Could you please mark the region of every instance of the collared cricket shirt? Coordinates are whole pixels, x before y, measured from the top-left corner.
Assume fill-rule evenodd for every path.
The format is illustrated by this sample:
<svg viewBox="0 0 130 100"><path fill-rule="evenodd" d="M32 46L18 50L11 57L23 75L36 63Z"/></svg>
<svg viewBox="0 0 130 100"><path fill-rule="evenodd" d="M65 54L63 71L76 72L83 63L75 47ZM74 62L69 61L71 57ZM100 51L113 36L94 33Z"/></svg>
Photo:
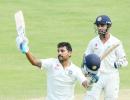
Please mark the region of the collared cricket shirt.
<svg viewBox="0 0 130 100"><path fill-rule="evenodd" d="M116 48L109 54L108 54L106 58L102 60L100 69L99 70L104 73L112 73L118 71L114 66L114 62L119 58L121 58L125 56L125 53L122 45L120 40L119 40L115 37L111 35L110 36L110 37L108 41L105 41L107 42L103 44L99 37L100 36L98 36L91 40L89 44L88 43L88 47L85 52L85 55L87 55L91 53L94 53L101 57L104 52L108 49L112 47L111 46L115 44L120 43L120 45Z"/></svg>
<svg viewBox="0 0 130 100"><path fill-rule="evenodd" d="M73 100L74 98L74 91L75 83L77 80L81 83L86 80L86 79L82 73L80 67L79 69L76 65L75 66L72 62L71 65L64 69L62 65L60 63L58 59L54 58L51 58L47 59L41 59L42 63L42 68L47 70L47 98L45 99L50 100Z"/></svg>

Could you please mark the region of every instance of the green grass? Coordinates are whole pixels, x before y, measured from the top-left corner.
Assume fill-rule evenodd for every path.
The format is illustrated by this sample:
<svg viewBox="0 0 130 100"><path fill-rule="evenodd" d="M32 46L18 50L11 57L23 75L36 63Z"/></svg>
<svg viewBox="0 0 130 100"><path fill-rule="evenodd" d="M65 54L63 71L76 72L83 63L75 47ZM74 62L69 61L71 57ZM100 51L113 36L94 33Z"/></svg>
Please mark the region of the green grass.
<svg viewBox="0 0 130 100"><path fill-rule="evenodd" d="M129 9L130 4L129 0L88 0L36 0L38 1L32 0L0 0L0 40L1 38L0 45L0 99L5 100L3 99L10 100L11 98L14 100L22 100L26 98L33 97L38 97L46 95L46 77L45 72L38 69L31 65L26 59L25 55L20 53L17 49L15 44L16 32L14 18L14 14L17 10L21 9L23 11L26 23L26 33L29 39L29 45L32 52L36 57L41 58L56 57L57 53L56 52L56 46L58 42L63 41L68 41L72 44L73 48L73 54L72 59L75 64L80 65L82 58L82 56L85 50L89 40L95 36L93 23L97 15L104 14L108 14L111 18L113 23L111 33L117 37L122 40L128 58L130 57L130 53L129 46L130 42L129 39L130 35L129 30L130 23L129 22L130 14L129 16L130 7ZM130 82L129 76L130 68L128 67L120 70L121 82L121 88L130 88L129 84ZM76 93L83 93L84 89L78 85L76 87Z"/></svg>

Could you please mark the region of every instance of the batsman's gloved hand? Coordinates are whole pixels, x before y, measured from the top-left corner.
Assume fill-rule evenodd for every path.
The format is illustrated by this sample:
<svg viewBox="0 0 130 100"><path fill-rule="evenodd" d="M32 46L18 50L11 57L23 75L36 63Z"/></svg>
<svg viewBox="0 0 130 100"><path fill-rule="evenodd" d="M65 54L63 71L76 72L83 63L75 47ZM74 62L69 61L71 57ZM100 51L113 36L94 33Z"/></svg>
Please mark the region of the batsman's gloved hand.
<svg viewBox="0 0 130 100"><path fill-rule="evenodd" d="M99 81L99 76L98 76L95 74L89 74L90 79L89 84L90 85L94 84L92 83L97 83L98 79Z"/></svg>
<svg viewBox="0 0 130 100"><path fill-rule="evenodd" d="M27 37L23 36L25 37L17 36L16 39L17 48L23 53L25 54L26 53L29 51L28 42L28 41Z"/></svg>

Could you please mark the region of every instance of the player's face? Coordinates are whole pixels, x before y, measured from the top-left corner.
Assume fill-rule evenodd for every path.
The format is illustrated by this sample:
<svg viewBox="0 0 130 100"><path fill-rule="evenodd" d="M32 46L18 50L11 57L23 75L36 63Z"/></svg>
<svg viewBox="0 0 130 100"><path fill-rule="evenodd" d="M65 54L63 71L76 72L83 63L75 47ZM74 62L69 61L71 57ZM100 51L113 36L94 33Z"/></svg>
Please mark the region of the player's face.
<svg viewBox="0 0 130 100"><path fill-rule="evenodd" d="M98 24L100 25L97 25L98 34L101 35L101 34L105 34L107 31L107 25L103 24Z"/></svg>
<svg viewBox="0 0 130 100"><path fill-rule="evenodd" d="M58 48L57 52L58 50L58 57L59 61L65 61L69 59L71 55L71 52L67 50L67 48L65 46L63 47Z"/></svg>

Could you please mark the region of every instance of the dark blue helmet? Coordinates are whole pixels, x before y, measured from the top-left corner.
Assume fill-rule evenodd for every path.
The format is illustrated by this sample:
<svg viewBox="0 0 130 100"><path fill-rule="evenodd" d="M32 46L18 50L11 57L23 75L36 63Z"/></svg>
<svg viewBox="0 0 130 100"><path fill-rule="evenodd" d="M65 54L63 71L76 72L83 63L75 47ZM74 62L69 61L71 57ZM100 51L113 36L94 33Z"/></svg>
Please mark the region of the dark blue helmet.
<svg viewBox="0 0 130 100"><path fill-rule="evenodd" d="M85 59L84 64L84 66L87 72L94 74L97 74L98 70L100 67L101 62L100 57L95 54L89 54L86 56L85 57L84 61Z"/></svg>
<svg viewBox="0 0 130 100"><path fill-rule="evenodd" d="M101 15L97 17L95 23L94 24L98 25L102 24L107 25L111 25L112 23L110 19L107 15Z"/></svg>

